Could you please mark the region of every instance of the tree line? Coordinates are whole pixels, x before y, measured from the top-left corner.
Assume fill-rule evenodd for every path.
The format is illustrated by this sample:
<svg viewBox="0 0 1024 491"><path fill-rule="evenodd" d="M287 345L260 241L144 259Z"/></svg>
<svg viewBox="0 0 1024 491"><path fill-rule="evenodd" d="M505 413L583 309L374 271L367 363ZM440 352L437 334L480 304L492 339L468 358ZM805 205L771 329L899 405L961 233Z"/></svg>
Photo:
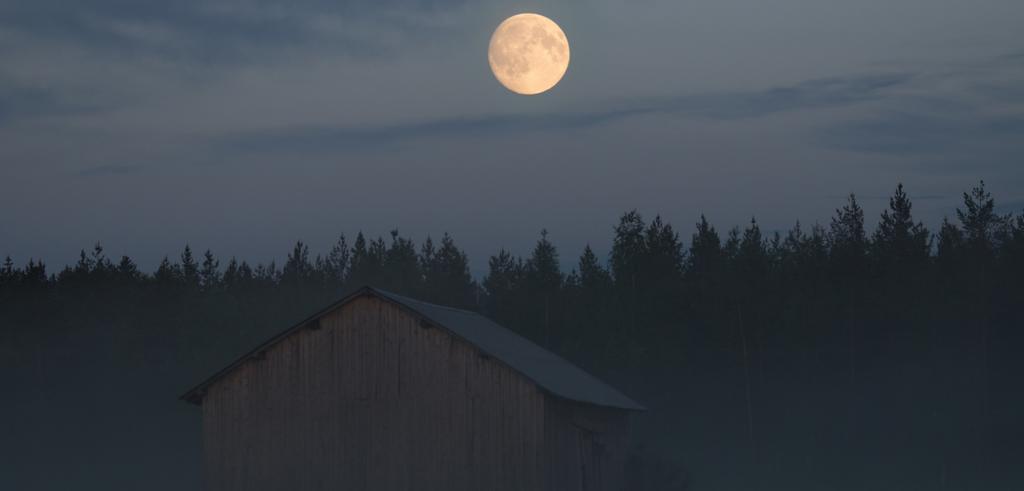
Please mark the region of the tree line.
<svg viewBox="0 0 1024 491"><path fill-rule="evenodd" d="M661 216L646 219L636 211L624 212L614 229L608 258L600 258L588 245L577 258L565 261L544 230L526 258L501 250L489 258L487 273L477 282L470 273L468 258L450 235L418 244L394 230L389 238L341 235L329 252L315 256L299 241L282 264L255 264L185 248L178 259L165 258L153 273L143 272L129 257L108 258L100 245L81 253L78 262L53 273L40 260L18 265L8 256L0 268L0 317L3 339L16 366L31 367L39 378L50 372L36 361L59 346L100 346L115 367L178 364L160 373L182 387L268 336L353 289L366 284L435 303L476 310L594 372L630 386L627 391L652 405L652 412L677 415L683 405L674 397L707 388L708 398L720 397L730 422L721 433L735 438L759 483L787 466L768 463L767 454L789 451L777 444L777 431L806 436L829 424L827 431L866 435L954 426L963 430L969 452L946 440L926 452L940 468L921 478L932 484L999 468L999 445L1021 446L998 439L999 427L1021 428L1011 410L1022 408L1017 377L1024 374L1018 351L1024 319L1019 306L1024 294L1024 214L1001 214L983 182L965 193L954 215L932 231L913 217L911 198L899 184L873 230L867 229L863 210L852 194L825 225L797 223L786 233L765 233L756 221L721 232L701 215L688 242ZM929 411L923 418L871 415L871 400ZM818 466L853 480L859 479L837 459ZM808 411L803 422L791 422L802 406Z"/></svg>

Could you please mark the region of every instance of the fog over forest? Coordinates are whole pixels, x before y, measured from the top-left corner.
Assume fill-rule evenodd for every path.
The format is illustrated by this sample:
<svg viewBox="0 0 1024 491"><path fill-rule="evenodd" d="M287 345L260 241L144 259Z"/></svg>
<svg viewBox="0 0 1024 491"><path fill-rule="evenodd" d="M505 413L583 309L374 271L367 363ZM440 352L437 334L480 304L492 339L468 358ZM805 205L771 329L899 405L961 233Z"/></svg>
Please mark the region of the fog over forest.
<svg viewBox="0 0 1024 491"><path fill-rule="evenodd" d="M176 397L248 349L365 284L434 303L478 311L603 378L650 409L635 417L633 454L628 471L635 490L737 490L741 489L836 490L1017 490L1024 485L1023 358L1017 350L1024 344L1024 213L1002 214L982 182L964 193L962 202L937 229L928 229L913 216L911 199L898 185L874 229L868 229L855 195L838 204L829 224L796 224L786 233L763 233L755 219L732 229L696 216L696 233L681 238L669 221L628 210L608 237L592 238L610 254L557 250L544 230L527 258L496 250L484 275L475 279L456 238L442 233L417 244L397 231L384 238L345 231L331 250L313 251L299 241L282 264L252 264L228 254L185 248L179 257L166 258L154 272L142 271L130 257L107 257L100 243L83 250L78 263L57 268L32 258L8 257L0 267L0 385L7 390L0 413L0 489L197 489L201 483L199 410Z"/></svg>

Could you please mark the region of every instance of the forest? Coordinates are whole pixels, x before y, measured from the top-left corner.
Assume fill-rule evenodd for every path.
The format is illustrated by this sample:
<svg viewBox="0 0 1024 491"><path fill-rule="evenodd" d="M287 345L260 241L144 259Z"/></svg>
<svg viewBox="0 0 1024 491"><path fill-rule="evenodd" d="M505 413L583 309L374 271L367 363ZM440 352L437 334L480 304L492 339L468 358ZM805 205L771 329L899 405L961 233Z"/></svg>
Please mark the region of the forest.
<svg viewBox="0 0 1024 491"><path fill-rule="evenodd" d="M718 229L701 215L691 237L682 237L668 221L628 210L614 228L607 258L587 247L579 254L557 250L544 230L526 258L496 250L483 277L472 277L467 256L449 234L417 243L395 231L388 237L340 236L331 250L316 254L299 241L282 264L258 264L185 247L179 258L165 258L154 272L141 271L130 257L108 258L100 244L82 252L78 263L54 270L36 259L7 257L0 267L0 381L5 391L3 459L15 484L45 483L68 488L95 481L97 489L133 488L192 489L200 482L198 412L175 397L237 356L353 289L366 284L427 301L479 311L608 381L650 408L634 420L636 489L870 489L875 490L1020 489L1024 482L1024 362L1017 349L1024 344L1024 214L1002 214L982 182L964 193L962 202L936 230L915 220L907 191L899 184L872 230L854 194L839 205L828 224L796 224L786 233L764 233L755 219L741 227Z"/></svg>

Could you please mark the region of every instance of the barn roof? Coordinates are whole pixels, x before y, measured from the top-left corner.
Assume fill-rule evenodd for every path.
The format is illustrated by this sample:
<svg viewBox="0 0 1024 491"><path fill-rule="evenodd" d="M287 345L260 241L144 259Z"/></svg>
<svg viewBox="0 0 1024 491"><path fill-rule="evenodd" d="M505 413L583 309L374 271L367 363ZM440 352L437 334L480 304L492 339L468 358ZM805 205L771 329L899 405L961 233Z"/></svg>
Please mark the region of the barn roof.
<svg viewBox="0 0 1024 491"><path fill-rule="evenodd" d="M475 346L484 353L502 362L529 379L551 394L569 400L601 406L630 410L644 410L642 406L615 389L566 360L505 328L486 317L474 312L423 302L367 286L331 305L305 320L272 338L185 393L181 398L196 404L201 403L207 387L242 364L251 357L265 350L311 322L357 298L368 296L376 297L397 305L433 324L446 329Z"/></svg>

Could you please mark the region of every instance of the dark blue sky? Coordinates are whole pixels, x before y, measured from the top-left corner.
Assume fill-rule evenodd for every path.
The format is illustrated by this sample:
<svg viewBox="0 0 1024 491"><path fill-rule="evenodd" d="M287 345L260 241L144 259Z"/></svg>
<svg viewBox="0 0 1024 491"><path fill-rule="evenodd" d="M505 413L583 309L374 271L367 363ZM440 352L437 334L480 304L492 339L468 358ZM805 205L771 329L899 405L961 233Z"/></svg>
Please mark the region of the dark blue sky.
<svg viewBox="0 0 1024 491"><path fill-rule="evenodd" d="M184 244L257 261L280 259L297 238L324 252L340 232L384 234L395 228L417 240L449 231L470 254L477 273L500 246L524 255L545 227L569 264L587 241L604 253L619 213L634 207L649 217L659 213L687 235L702 211L722 230L756 217L769 230L826 221L848 192L857 192L872 222L898 181L906 183L920 218L933 227L954 209L962 191L983 178L1003 206L1018 212L1024 205L1024 5L1018 0L865 0L841 3L816 0L488 1L253 1L40 0L0 3L0 252L21 261L40 256L53 267L75 259L78 250L101 240L112 255L130 254L149 270L164 255L177 255ZM569 37L573 57L567 75L552 92L530 98L510 94L492 79L484 53L491 31L504 17L522 11L536 11L557 20Z"/></svg>

